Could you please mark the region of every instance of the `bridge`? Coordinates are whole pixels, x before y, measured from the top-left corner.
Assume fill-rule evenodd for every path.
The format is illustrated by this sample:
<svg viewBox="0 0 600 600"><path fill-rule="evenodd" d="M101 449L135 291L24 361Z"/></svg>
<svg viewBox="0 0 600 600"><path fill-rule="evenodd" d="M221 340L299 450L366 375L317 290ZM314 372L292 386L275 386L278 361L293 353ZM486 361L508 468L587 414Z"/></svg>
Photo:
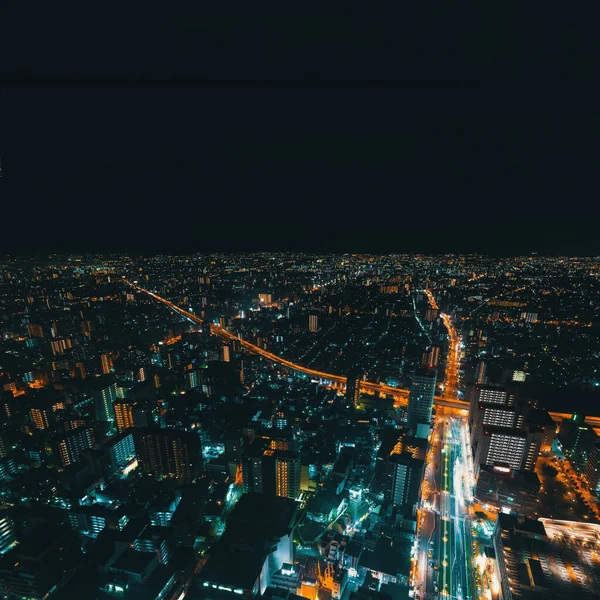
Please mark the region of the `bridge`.
<svg viewBox="0 0 600 600"><path fill-rule="evenodd" d="M229 341L236 341L248 352L259 355L274 363L295 371L308 375L333 388L346 389L346 377L309 368L292 362L280 356L270 352L237 336L213 323L209 323L211 334ZM371 394L382 394L391 396L395 399L397 406L402 406L408 403L409 390L372 382L361 381L361 391ZM207 325L204 320L192 313L178 306L166 299L134 283L125 280L125 282L139 292L146 294L192 322L203 325ZM469 402L448 396L435 396L434 401L435 406L461 410L468 410ZM550 415L556 423L572 417L570 413L550 412ZM587 416L586 423L600 430L600 416Z"/></svg>

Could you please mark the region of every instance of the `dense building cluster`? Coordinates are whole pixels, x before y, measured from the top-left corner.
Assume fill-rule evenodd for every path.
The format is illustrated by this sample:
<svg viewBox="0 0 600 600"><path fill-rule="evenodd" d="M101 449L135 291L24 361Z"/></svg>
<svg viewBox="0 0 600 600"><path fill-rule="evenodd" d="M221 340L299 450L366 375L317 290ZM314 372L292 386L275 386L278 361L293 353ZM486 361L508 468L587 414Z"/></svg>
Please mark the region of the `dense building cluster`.
<svg viewBox="0 0 600 600"><path fill-rule="evenodd" d="M67 256L4 260L0 268L0 595L8 599L33 598L163 599L248 597L392 599L444 594L473 598L494 588L494 577L520 577L513 596L551 581L537 550L552 558L558 539L556 520L597 520L596 494L600 488L600 445L593 427L577 414L561 423L547 411L575 412L600 385L597 303L590 301L598 285L599 265L592 260L531 257L498 261L479 256L257 254L135 257ZM536 548L524 568L502 559L517 542L528 547L532 538ZM287 366L268 357L344 378L334 381ZM449 573L453 556L469 566L463 576ZM573 492L581 505L568 505L563 496ZM557 405L557 388L570 402ZM593 566L583 576L596 577Z"/></svg>

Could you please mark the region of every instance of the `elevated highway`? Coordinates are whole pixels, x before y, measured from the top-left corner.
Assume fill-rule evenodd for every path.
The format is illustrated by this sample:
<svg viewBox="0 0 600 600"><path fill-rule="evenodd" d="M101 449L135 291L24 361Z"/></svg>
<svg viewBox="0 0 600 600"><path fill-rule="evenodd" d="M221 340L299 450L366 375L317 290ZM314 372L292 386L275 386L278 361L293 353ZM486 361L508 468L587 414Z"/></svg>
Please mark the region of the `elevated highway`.
<svg viewBox="0 0 600 600"><path fill-rule="evenodd" d="M223 339L231 341L235 340L245 349L249 352L259 355L272 362L295 371L308 375L331 387L345 389L346 385L346 377L309 368L289 361L231 333L215 324L209 323L211 333ZM376 393L393 396L398 406L406 405L408 401L409 390L372 382L361 381L361 391L371 394ZM178 306L166 299L136 284L124 280L138 292L146 294L187 319L198 324L206 325L205 321L196 315ZM469 402L448 396L436 396L434 402L435 406L461 410L468 410ZM600 429L600 416L588 416L585 421L593 427ZM567 413L551 412L550 415L555 421L559 422L573 415Z"/></svg>

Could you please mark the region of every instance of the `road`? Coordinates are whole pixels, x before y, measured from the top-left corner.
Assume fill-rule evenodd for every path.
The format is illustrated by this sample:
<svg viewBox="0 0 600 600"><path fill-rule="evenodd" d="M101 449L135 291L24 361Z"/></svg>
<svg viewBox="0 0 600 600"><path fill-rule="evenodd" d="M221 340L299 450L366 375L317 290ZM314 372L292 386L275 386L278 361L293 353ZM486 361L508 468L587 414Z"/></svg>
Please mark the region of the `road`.
<svg viewBox="0 0 600 600"><path fill-rule="evenodd" d="M236 340L249 352L260 355L270 361L296 371L312 376L324 382L330 382L334 387L345 388L346 384L346 377L316 370L294 363L267 351L239 337L216 325L210 324L211 333L227 340ZM397 401L399 406L407 404L408 400L409 390L371 382L361 381L361 391L372 394L376 393L393 396ZM205 324L202 319L152 292L126 280L124 281L130 285L139 292L144 293L164 304L172 310L191 321L200 324ZM443 396L435 396L433 403L437 406L459 409L468 410L469 403L447 394ZM587 416L585 422L600 430L600 416ZM560 421L566 418L571 418L572 414L551 412L550 416L556 421ZM456 351L448 353L458 359L460 354ZM447 373L447 380L452 384L452 373ZM453 359L449 356L447 366L451 364ZM458 378L459 368L457 364L456 373Z"/></svg>
<svg viewBox="0 0 600 600"><path fill-rule="evenodd" d="M458 390L460 366L460 354L461 340L451 320L450 316L444 313L439 313L448 332L449 344L444 380L444 390L445 398L449 399L456 400L458 396ZM432 309L439 310L439 307L431 291L426 288L425 293Z"/></svg>
<svg viewBox="0 0 600 600"><path fill-rule="evenodd" d="M468 480L465 465L469 465L463 456L462 434L461 429L464 425L464 419L443 418L442 431L442 441L441 482L439 517L440 521L438 546L439 550L439 592L441 597L456 600L470 600L474 597L473 564L471 525L468 513L471 492L468 488Z"/></svg>

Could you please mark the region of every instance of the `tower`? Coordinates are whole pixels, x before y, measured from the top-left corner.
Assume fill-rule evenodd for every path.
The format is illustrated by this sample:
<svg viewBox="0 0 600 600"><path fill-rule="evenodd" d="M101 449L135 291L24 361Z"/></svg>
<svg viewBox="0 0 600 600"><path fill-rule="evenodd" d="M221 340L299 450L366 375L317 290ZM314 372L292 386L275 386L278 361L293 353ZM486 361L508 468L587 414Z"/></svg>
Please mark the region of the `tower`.
<svg viewBox="0 0 600 600"><path fill-rule="evenodd" d="M416 370L413 379L409 396L408 407L408 425L415 430L419 423L430 424L433 404L437 380L437 371L433 368L424 367Z"/></svg>
<svg viewBox="0 0 600 600"><path fill-rule="evenodd" d="M346 388L346 400L347 404L351 405L356 406L360 397L360 382L362 381L363 373L358 369L352 369L347 377Z"/></svg>

